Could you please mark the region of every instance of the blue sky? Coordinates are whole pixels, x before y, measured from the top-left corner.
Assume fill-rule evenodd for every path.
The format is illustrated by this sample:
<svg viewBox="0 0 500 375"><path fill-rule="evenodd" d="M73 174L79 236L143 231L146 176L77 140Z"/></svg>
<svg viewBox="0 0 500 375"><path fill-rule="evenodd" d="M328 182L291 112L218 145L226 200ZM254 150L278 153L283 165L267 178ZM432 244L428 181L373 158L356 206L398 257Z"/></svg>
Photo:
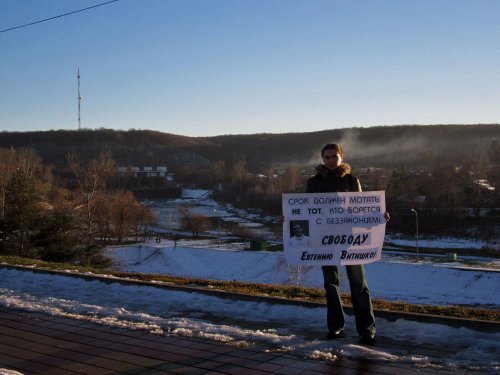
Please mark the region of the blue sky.
<svg viewBox="0 0 500 375"><path fill-rule="evenodd" d="M366 127L375 125L500 123L500 1L494 0L372 0L368 1L278 0L121 0L114 3L35 25L0 33L0 131L22 131L78 128L77 95L77 68L81 70L81 116L83 128L146 129L191 136L234 134L299 132L350 127ZM101 0L0 0L0 30L55 16L105 2Z"/></svg>

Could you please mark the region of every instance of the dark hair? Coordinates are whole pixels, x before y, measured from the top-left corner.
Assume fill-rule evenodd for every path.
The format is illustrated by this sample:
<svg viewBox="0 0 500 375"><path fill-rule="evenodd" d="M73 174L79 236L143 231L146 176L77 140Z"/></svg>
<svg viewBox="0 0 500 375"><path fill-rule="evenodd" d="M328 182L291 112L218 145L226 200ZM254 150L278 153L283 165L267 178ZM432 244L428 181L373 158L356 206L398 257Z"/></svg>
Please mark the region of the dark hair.
<svg viewBox="0 0 500 375"><path fill-rule="evenodd" d="M328 150L335 150L339 155L343 157L344 153L342 147L334 143L328 143L324 145L321 150L321 157L323 157L325 151Z"/></svg>

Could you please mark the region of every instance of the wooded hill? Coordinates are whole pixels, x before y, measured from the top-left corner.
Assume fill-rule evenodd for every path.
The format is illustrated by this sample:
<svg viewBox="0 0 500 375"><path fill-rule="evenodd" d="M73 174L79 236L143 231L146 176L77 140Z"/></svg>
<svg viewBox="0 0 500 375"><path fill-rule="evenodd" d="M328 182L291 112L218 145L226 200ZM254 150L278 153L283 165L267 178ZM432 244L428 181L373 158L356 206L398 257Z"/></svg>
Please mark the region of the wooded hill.
<svg viewBox="0 0 500 375"><path fill-rule="evenodd" d="M171 168L190 162L203 163L221 160L228 162L243 160L249 170L255 171L288 164L313 165L320 161L319 150L325 142L341 143L346 153L346 161L357 167L393 167L426 165L437 161L455 162L478 155L486 160L500 160L500 124L478 124L474 125L424 125L384 126L327 130L313 132L274 134L229 135L209 137L189 137L146 130L136 130L122 131L106 129L92 130L61 130L0 133L0 148L32 148L42 157L44 163L57 166L64 162L68 151L76 151L83 160L95 157L102 149L109 149L118 165L150 166L165 165Z"/></svg>

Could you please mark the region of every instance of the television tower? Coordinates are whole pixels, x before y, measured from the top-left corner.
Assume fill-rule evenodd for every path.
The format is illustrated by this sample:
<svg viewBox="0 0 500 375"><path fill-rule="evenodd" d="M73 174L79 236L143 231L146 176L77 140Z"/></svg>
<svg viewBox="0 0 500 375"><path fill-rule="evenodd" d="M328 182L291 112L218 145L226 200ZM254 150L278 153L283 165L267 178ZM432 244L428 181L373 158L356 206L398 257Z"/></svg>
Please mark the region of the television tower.
<svg viewBox="0 0 500 375"><path fill-rule="evenodd" d="M81 109L81 102L82 98L80 94L80 76L79 67L78 70L77 78L78 84L78 130L81 130L81 113L80 115Z"/></svg>

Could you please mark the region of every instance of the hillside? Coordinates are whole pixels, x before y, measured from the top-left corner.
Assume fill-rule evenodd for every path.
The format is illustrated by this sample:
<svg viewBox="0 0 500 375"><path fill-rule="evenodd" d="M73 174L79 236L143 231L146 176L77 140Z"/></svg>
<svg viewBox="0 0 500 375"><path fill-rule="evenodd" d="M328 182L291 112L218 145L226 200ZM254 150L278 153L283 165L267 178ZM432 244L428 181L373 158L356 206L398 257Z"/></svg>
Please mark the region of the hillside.
<svg viewBox="0 0 500 375"><path fill-rule="evenodd" d="M499 160L494 154L499 152L500 134L500 124L480 125L429 125L381 126L366 128L354 128L327 130L315 132L272 134L229 135L210 137L189 137L146 130L119 131L107 129L74 131L60 130L25 132L0 132L0 148L34 148L46 163L57 165L64 160L66 153L72 150L76 151L84 158L91 158L104 148L109 148L119 165L177 165L192 161L199 163L221 160L228 162L240 160L244 160L250 169L281 165L289 163L314 164L319 160L318 151L322 144L332 141L342 144L345 150L348 162L357 166L392 167L419 165L431 163L437 160L462 160L464 152L470 155L477 153L492 160Z"/></svg>
<svg viewBox="0 0 500 375"><path fill-rule="evenodd" d="M243 135L225 136L210 138L213 142L223 145L222 149L228 149L245 160L251 165L259 164L264 160L280 163L287 162L306 164L319 160L319 150L322 144L331 141L339 143L344 147L347 161L358 166L397 167L402 164L411 165L426 164L433 159L450 160L460 159L464 149L470 152L486 150L493 141L500 142L500 125L478 125L384 126L365 128L356 128L329 130L318 132L300 133Z"/></svg>
<svg viewBox="0 0 500 375"><path fill-rule="evenodd" d="M183 155L193 153L191 149L212 143L207 139L188 137L146 130L132 130L126 131L105 129L97 130L82 130L78 131L66 130L59 130L24 132L0 132L0 147L9 148L32 148L41 156L44 162L57 165L65 159L65 155L70 151L75 151L84 159L91 159L104 149L110 149L115 160L121 165L133 164L146 165L164 164L171 158L179 158Z"/></svg>

